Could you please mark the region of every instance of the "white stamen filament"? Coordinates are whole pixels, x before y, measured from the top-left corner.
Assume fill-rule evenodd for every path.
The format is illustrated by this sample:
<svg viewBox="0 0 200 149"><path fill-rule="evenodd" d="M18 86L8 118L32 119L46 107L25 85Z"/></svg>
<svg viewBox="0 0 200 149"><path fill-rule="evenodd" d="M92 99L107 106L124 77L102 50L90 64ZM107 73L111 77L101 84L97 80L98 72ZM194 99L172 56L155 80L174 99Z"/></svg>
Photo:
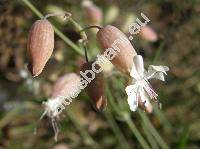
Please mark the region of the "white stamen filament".
<svg viewBox="0 0 200 149"><path fill-rule="evenodd" d="M144 87L146 91L152 100L153 99L157 99L157 95L158 96L150 84L147 79L144 78Z"/></svg>
<svg viewBox="0 0 200 149"><path fill-rule="evenodd" d="M55 134L54 138L55 140L56 141L57 141L59 130L57 122L55 118L52 118L51 120L53 129Z"/></svg>
<svg viewBox="0 0 200 149"><path fill-rule="evenodd" d="M57 141L59 130L58 124L57 121L59 115L58 114L56 110L57 110L56 105L61 104L61 101L63 100L60 100L64 98L62 97L56 97L58 98L50 99L46 102L43 103L45 107L45 110L40 118L40 120L46 115L51 118L51 121L53 129L55 135L54 139L56 140L54 141Z"/></svg>

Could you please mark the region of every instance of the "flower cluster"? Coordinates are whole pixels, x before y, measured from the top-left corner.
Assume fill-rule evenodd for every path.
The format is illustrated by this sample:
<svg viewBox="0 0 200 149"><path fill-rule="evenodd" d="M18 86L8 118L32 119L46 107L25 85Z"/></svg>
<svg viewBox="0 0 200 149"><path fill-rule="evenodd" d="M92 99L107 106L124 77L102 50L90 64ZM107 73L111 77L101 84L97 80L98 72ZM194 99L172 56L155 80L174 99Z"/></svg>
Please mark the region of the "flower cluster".
<svg viewBox="0 0 200 149"><path fill-rule="evenodd" d="M164 75L170 69L166 66L158 66L150 65L147 72L144 68L143 60L142 56L138 55L134 48L129 40L126 35L117 28L111 25L107 25L103 27L95 26L89 26L92 27L97 27L98 31L96 34L97 41L101 48L101 53L102 51L103 55L100 60L97 55L97 61L88 61L87 55L87 51L85 47L85 43L82 42L85 52L86 62L81 66L80 76L73 72L64 75L57 80L53 86L52 94L50 98L45 102L43 102L45 109L43 116L46 115L51 118L53 127L55 132L55 139L57 139L58 132L59 130L57 125L56 120L61 112L66 108L64 107L71 103L73 98L76 98L83 88L85 90L94 103L97 110L101 110L105 109L107 102L107 98L105 93L105 89L104 78L101 66L104 60L109 61L120 71L125 74L129 74L133 78L131 85L127 86L125 90L128 96L128 103L132 111L136 111L138 105L143 104L143 107L148 108L150 104L149 99L157 100L157 96L158 96L151 86L148 80L153 78L158 79L164 81ZM51 56L53 52L54 46L54 31L53 27L47 18L51 16L56 16L58 15L49 14L41 20L36 21L33 25L30 30L28 43L29 63L29 69L31 73L34 77L41 74L47 62ZM139 22L143 28L149 20L145 15L145 23ZM92 8L87 11L89 12L96 10L96 7L92 6ZM63 17L71 17L71 13L66 13ZM78 27L80 34L82 30ZM86 39L86 34L82 40ZM98 20L93 20L93 24L96 21ZM77 25L75 21L71 21ZM148 32L152 33L148 28Z"/></svg>

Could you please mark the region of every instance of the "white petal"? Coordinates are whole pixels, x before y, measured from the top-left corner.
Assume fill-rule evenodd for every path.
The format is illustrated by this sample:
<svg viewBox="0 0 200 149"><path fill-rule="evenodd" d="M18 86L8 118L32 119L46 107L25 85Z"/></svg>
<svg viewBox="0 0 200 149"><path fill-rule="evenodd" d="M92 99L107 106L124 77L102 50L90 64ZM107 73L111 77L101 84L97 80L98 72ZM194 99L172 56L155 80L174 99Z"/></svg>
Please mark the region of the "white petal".
<svg viewBox="0 0 200 149"><path fill-rule="evenodd" d="M169 67L165 66L160 65L162 66L160 66L150 65L148 69L148 71L157 72L162 72L167 75L166 71L169 71Z"/></svg>
<svg viewBox="0 0 200 149"><path fill-rule="evenodd" d="M136 69L135 64L133 64L130 74L130 76L131 76L136 80L138 80L140 77Z"/></svg>
<svg viewBox="0 0 200 149"><path fill-rule="evenodd" d="M158 66L150 65L148 69L148 72L144 75L149 79L153 78L158 79L164 81L165 81L163 73L167 75L166 71L169 71L169 68L166 66Z"/></svg>
<svg viewBox="0 0 200 149"><path fill-rule="evenodd" d="M140 97L142 102L143 102L145 107L147 107L149 104L149 99L147 94L143 88L141 91L140 89Z"/></svg>
<svg viewBox="0 0 200 149"><path fill-rule="evenodd" d="M128 95L128 103L131 110L132 111L136 111L137 107L138 107L138 103L137 96L135 92L132 92L132 93Z"/></svg>
<svg viewBox="0 0 200 149"><path fill-rule="evenodd" d="M154 75L150 78L160 79L158 80L164 81L165 81L165 80L164 76L162 72L156 72L158 73L154 73Z"/></svg>
<svg viewBox="0 0 200 149"><path fill-rule="evenodd" d="M137 87L136 83L135 85L131 85L127 86L125 90L127 94L128 95L132 94L131 93L136 91Z"/></svg>
<svg viewBox="0 0 200 149"><path fill-rule="evenodd" d="M136 111L136 110L138 106L138 101L137 97L138 91L137 93L138 87L138 85L136 84L132 85L127 86L125 90L128 96L128 103L131 110L132 111Z"/></svg>
<svg viewBox="0 0 200 149"><path fill-rule="evenodd" d="M144 66L143 59L141 55L136 55L135 57L134 55L133 61L136 69L139 75L143 76L144 70Z"/></svg>
<svg viewBox="0 0 200 149"><path fill-rule="evenodd" d="M49 99L48 101L44 102L43 103L45 107L45 111L46 111L48 116L51 117L56 117L61 113L59 112L58 111L59 106L63 111L65 108L64 106L63 106L61 98L58 97L58 98Z"/></svg>

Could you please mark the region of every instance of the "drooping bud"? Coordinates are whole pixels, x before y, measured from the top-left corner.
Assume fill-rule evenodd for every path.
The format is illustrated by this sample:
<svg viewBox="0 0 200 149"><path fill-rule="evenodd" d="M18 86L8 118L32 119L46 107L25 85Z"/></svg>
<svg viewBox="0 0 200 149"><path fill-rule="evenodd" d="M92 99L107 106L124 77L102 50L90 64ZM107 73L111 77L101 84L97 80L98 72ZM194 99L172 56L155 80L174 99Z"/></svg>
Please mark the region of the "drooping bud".
<svg viewBox="0 0 200 149"><path fill-rule="evenodd" d="M94 71L95 75L95 76L93 80L87 85L86 90L86 91L88 95L91 99L95 105L96 109L100 111L104 110L106 108L107 104L107 98L105 94L105 88L103 72L95 73ZM87 62L83 64L81 68L81 71L85 72L87 70L92 70L95 68L91 66L95 62ZM97 64L95 64L95 67L96 70L100 70L100 66ZM89 75L86 77L91 78L91 73L89 77Z"/></svg>
<svg viewBox="0 0 200 149"><path fill-rule="evenodd" d="M148 26L143 26L145 27L141 27L141 29L139 33L140 37L145 40L151 42L156 42L158 40L158 36L156 32L150 27Z"/></svg>
<svg viewBox="0 0 200 149"><path fill-rule="evenodd" d="M55 83L53 87L52 96L52 98L56 98L60 96L65 97L73 96L75 92L76 93L79 90L80 78L76 73L70 73L66 74L60 77Z"/></svg>
<svg viewBox="0 0 200 149"><path fill-rule="evenodd" d="M29 63L28 67L33 77L38 76L42 71L45 65L49 59L53 51L54 45L54 32L53 28L51 24L48 20L44 19L40 20L37 20L32 26L29 33L28 40L28 44L27 49L28 47Z"/></svg>
<svg viewBox="0 0 200 149"><path fill-rule="evenodd" d="M45 107L46 114L50 117L57 117L59 113L58 113L57 109L59 105L63 110L65 105L66 106L70 104L69 102L72 102L73 98L77 97L80 92L79 86L80 84L80 78L77 74L73 73L69 73L62 76L59 78L58 79L53 86L53 88L51 98L48 99L48 101L43 103Z"/></svg>
<svg viewBox="0 0 200 149"><path fill-rule="evenodd" d="M69 73L61 77L57 80L53 86L52 95L50 99L47 100L49 101L43 102L45 109L45 111L41 117L42 119L44 115L46 115L51 118L52 124L55 134L55 140L57 140L58 132L59 134L59 129L57 125L57 119L59 116L59 114L66 108L63 106L66 106L70 104L71 101L72 103L73 98L77 97L80 92L80 87L79 89L80 82L80 78L77 74L73 73Z"/></svg>
<svg viewBox="0 0 200 149"><path fill-rule="evenodd" d="M86 20L87 20L90 25L100 25L102 21L102 12L100 8L95 5L90 1L84 1L83 4L84 9L85 13Z"/></svg>
<svg viewBox="0 0 200 149"><path fill-rule="evenodd" d="M113 59L109 59L118 69L124 73L130 74L129 73L133 64L133 57L137 54L135 50L128 39L125 34L115 27L110 25L107 25L98 31L97 36L97 41L100 45L103 53L107 55L111 55L109 56L114 58ZM109 53L111 54L108 54Z"/></svg>

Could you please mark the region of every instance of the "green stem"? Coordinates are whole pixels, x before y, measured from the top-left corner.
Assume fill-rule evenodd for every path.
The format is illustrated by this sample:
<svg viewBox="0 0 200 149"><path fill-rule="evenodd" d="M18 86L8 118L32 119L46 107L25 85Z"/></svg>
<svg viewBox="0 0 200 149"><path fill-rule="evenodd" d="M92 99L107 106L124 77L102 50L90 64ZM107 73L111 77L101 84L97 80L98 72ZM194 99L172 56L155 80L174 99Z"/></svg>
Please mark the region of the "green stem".
<svg viewBox="0 0 200 149"><path fill-rule="evenodd" d="M164 47L164 44L163 41L157 50L156 54L153 59L152 61L153 65L158 59Z"/></svg>
<svg viewBox="0 0 200 149"><path fill-rule="evenodd" d="M21 107L19 106L17 106L8 112L6 114L0 121L0 129L1 129L12 121L13 118L16 117L17 113L18 115L21 110Z"/></svg>
<svg viewBox="0 0 200 149"><path fill-rule="evenodd" d="M53 25L55 32L63 41L75 51L80 55L84 56L84 52L74 43L59 30L58 28ZM20 0L24 2L24 4L28 6L39 18L43 18L44 17L40 11L28 0Z"/></svg>
<svg viewBox="0 0 200 149"><path fill-rule="evenodd" d="M69 18L69 22L71 22L78 34L79 33L80 34L82 39L86 41L87 40L87 36L85 32L80 32L84 29L72 18Z"/></svg>
<svg viewBox="0 0 200 149"><path fill-rule="evenodd" d="M149 130L151 133L155 138L158 144L164 149L169 149L169 147L168 146L162 138L154 127L151 123L147 116L140 110L138 110L138 112L142 119L144 124Z"/></svg>
<svg viewBox="0 0 200 149"><path fill-rule="evenodd" d="M172 131L172 126L171 125L164 114L163 114L162 110L161 112L155 104L154 106L154 110L155 114L159 119L161 123L166 131L166 132L170 132L171 129Z"/></svg>
<svg viewBox="0 0 200 149"><path fill-rule="evenodd" d="M120 145L121 145L121 149L122 148L130 149L130 146L127 142L123 134L118 126L115 121L112 115L113 114L111 114L109 109L107 109L107 110L104 114L104 115L106 118L112 129L116 136L118 140Z"/></svg>
<svg viewBox="0 0 200 149"><path fill-rule="evenodd" d="M81 126L77 119L73 113L74 112L72 112L66 108L67 113L69 117L76 126L77 130L78 129L85 141L84 140L85 144L93 146L94 149L100 149L100 147L98 143L94 141L90 135L88 133L83 127L84 126Z"/></svg>
<svg viewBox="0 0 200 149"><path fill-rule="evenodd" d="M135 125L132 121L129 115L123 115L124 120L125 120L129 127L136 137L144 149L150 149L149 145L147 144L145 140L142 136L141 134Z"/></svg>
<svg viewBox="0 0 200 149"><path fill-rule="evenodd" d="M157 146L157 142L156 144L154 137L153 139L152 136L148 129L147 128L144 124L143 122L142 125L142 126L145 134L149 143L150 143L151 147L151 148L155 149L159 149L158 144Z"/></svg>
<svg viewBox="0 0 200 149"><path fill-rule="evenodd" d="M86 44L88 42L87 39L88 41L87 36L85 32L86 31L81 31L84 29L81 27L82 26L78 24L73 18L69 18L69 22L71 22L74 27L74 28L79 35L80 33L80 35L82 39L82 41L81 41L84 52L85 57L87 62L88 62L88 55L89 57L91 56L87 53Z"/></svg>
<svg viewBox="0 0 200 149"><path fill-rule="evenodd" d="M128 113L126 112L121 112L120 108L118 107L117 106L113 99L112 95L108 87L106 87L106 89L108 96L109 102L111 105L113 109L118 115L122 116L125 121L131 130L132 132L135 136L141 145L144 149L150 149L149 145L148 145L143 137L140 133L136 126L135 125L132 121Z"/></svg>

